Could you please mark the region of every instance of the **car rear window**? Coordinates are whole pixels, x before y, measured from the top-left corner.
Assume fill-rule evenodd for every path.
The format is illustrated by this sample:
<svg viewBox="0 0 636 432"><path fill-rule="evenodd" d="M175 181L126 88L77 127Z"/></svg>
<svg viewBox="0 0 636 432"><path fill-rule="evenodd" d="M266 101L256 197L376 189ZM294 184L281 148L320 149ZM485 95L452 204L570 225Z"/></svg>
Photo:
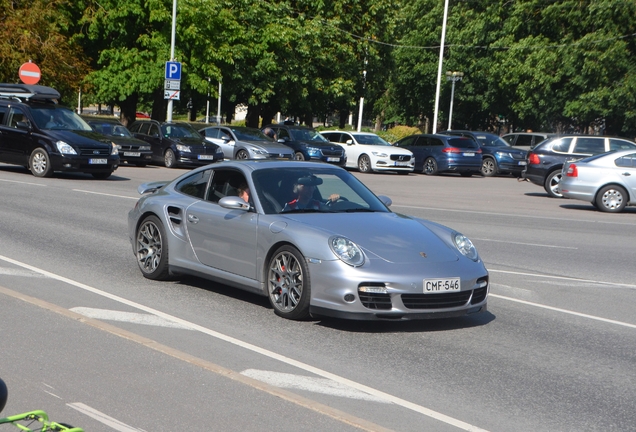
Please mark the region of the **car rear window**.
<svg viewBox="0 0 636 432"><path fill-rule="evenodd" d="M478 149L478 144L472 139L468 138L454 138L448 140L448 143L451 147L462 148Z"/></svg>

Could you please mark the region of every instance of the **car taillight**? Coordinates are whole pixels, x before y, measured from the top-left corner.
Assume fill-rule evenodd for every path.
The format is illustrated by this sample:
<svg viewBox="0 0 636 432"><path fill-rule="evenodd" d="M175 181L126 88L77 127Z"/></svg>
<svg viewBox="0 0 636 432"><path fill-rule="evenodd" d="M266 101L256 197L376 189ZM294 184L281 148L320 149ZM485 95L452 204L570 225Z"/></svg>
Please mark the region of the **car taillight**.
<svg viewBox="0 0 636 432"><path fill-rule="evenodd" d="M453 147L450 147L442 149L442 152L447 153L461 153L462 151L461 149Z"/></svg>
<svg viewBox="0 0 636 432"><path fill-rule="evenodd" d="M540 159L538 155L534 153L530 153L528 157L528 163L531 165L537 165L541 163Z"/></svg>
<svg viewBox="0 0 636 432"><path fill-rule="evenodd" d="M480 154L482 153L482 149L480 148L476 150L475 153Z"/></svg>
<svg viewBox="0 0 636 432"><path fill-rule="evenodd" d="M568 177L578 177L578 170L576 165L574 164L570 164L567 170L566 175Z"/></svg>

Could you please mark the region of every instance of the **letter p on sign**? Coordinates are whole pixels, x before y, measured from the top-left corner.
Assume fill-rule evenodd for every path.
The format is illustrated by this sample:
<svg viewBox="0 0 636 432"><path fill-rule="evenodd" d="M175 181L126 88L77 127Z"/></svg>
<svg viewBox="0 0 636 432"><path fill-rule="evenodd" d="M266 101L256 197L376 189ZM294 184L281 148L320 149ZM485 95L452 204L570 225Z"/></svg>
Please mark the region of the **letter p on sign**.
<svg viewBox="0 0 636 432"><path fill-rule="evenodd" d="M165 71L165 79L168 80L180 80L181 78L181 63L177 62L172 62L168 61L170 62L166 62Z"/></svg>

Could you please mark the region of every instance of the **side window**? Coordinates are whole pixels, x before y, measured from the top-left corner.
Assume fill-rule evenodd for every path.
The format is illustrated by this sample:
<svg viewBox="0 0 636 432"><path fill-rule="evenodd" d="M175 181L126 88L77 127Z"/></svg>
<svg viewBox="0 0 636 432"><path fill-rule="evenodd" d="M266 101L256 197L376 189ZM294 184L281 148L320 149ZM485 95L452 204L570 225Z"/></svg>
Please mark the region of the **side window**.
<svg viewBox="0 0 636 432"><path fill-rule="evenodd" d="M339 139L339 134L335 133L323 133L323 136L328 140L332 142L340 142Z"/></svg>
<svg viewBox="0 0 636 432"><path fill-rule="evenodd" d="M429 138L429 145L432 146L440 147L444 145L442 141L442 140L435 138Z"/></svg>
<svg viewBox="0 0 636 432"><path fill-rule="evenodd" d="M9 127L16 128L18 127L16 123L21 122L28 121L23 111L19 109L15 108L10 108L8 114L8 123Z"/></svg>
<svg viewBox="0 0 636 432"><path fill-rule="evenodd" d="M211 169L209 170L205 170L192 175L182 180L176 185L175 189L180 192L193 197L201 199L204 199L207 185L211 174Z"/></svg>
<svg viewBox="0 0 636 432"><path fill-rule="evenodd" d="M399 147L408 147L413 146L416 140L417 136L411 136L403 139L397 143Z"/></svg>
<svg viewBox="0 0 636 432"><path fill-rule="evenodd" d="M625 140L610 138L609 140L610 150L621 150L625 149L636 148L636 144L633 143Z"/></svg>
<svg viewBox="0 0 636 432"><path fill-rule="evenodd" d="M517 138L516 142L513 144L516 146L531 146L533 141L533 136L531 135L519 135Z"/></svg>
<svg viewBox="0 0 636 432"><path fill-rule="evenodd" d="M150 127L150 123L143 123L139 125L138 132L141 134L148 135L148 132Z"/></svg>
<svg viewBox="0 0 636 432"><path fill-rule="evenodd" d="M232 138L228 130L224 129L219 129L219 138L225 140L232 140Z"/></svg>
<svg viewBox="0 0 636 432"><path fill-rule="evenodd" d="M207 198L208 201L216 203L222 198L226 196L239 196L239 188L247 183L244 175L239 171L228 169L221 169L213 171Z"/></svg>
<svg viewBox="0 0 636 432"><path fill-rule="evenodd" d="M7 110L7 108L5 107L0 107L0 125L2 125L4 124L4 120Z"/></svg>
<svg viewBox="0 0 636 432"><path fill-rule="evenodd" d="M156 124L151 124L148 131L147 135L151 136L152 137L159 137L159 129Z"/></svg>
<svg viewBox="0 0 636 432"><path fill-rule="evenodd" d="M279 139L291 139L290 135L288 131L289 130L283 129L282 128L278 130L277 135Z"/></svg>
<svg viewBox="0 0 636 432"><path fill-rule="evenodd" d="M605 152L605 138L578 137L576 141L573 153L582 154L588 154L593 155L603 153Z"/></svg>
<svg viewBox="0 0 636 432"><path fill-rule="evenodd" d="M569 148L572 141L572 138L563 138L556 140L552 145L552 151L560 153L568 153Z"/></svg>
<svg viewBox="0 0 636 432"><path fill-rule="evenodd" d="M636 153L632 154L629 154L615 160L615 165L621 167L627 167L629 168L636 167Z"/></svg>
<svg viewBox="0 0 636 432"><path fill-rule="evenodd" d="M206 128L205 130L204 128L205 137L212 138L218 138L218 129L214 128Z"/></svg>

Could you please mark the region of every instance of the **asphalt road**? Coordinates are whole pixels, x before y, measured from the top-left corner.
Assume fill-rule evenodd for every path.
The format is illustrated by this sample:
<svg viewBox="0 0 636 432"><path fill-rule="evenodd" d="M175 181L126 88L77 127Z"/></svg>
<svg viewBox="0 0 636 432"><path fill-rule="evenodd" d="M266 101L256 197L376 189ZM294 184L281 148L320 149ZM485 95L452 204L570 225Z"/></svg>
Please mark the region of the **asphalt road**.
<svg viewBox="0 0 636 432"><path fill-rule="evenodd" d="M44 408L54 419L82 426L88 431L127 431L223 430L228 431L297 430L498 431L636 431L636 266L636 208L621 214L603 214L583 202L548 198L542 188L508 177L495 178L380 174L358 175L375 193L391 196L393 211L430 219L458 229L472 239L491 274L489 312L459 319L412 322L349 322L336 320L286 321L275 316L266 299L195 278L159 283L144 279L136 266L126 231L126 214L137 200L136 186L145 181L171 179L186 170L121 167L110 180L98 181L83 175L58 175L51 179L36 179L24 169L0 164L0 375L10 387L10 398L3 415Z"/></svg>

